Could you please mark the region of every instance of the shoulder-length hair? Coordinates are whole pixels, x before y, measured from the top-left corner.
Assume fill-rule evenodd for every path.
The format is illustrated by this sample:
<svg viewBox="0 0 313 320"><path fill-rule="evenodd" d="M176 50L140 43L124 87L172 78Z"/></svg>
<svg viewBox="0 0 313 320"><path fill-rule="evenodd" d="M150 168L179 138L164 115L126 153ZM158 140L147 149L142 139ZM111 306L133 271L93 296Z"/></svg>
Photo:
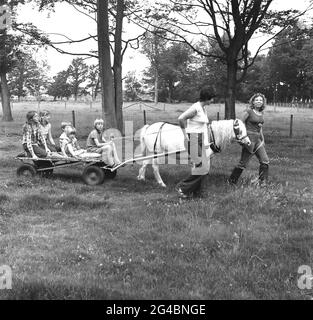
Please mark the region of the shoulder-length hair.
<svg viewBox="0 0 313 320"><path fill-rule="evenodd" d="M28 124L32 124L33 122L33 118L35 115L36 113L37 115L37 111L31 110L33 111L28 111L26 115L26 123Z"/></svg>
<svg viewBox="0 0 313 320"><path fill-rule="evenodd" d="M267 100L266 99L265 95L261 93L256 93L250 98L249 103L249 107L252 109L254 109L254 105L253 104L254 100L258 97L262 97L263 101L263 104L261 108L260 107L260 111L263 111L266 107Z"/></svg>
<svg viewBox="0 0 313 320"><path fill-rule="evenodd" d="M40 111L39 115L40 119L40 123L43 125L47 124L46 123L46 121L44 121L44 117L49 116L51 114L50 111L46 110L42 110L44 111Z"/></svg>

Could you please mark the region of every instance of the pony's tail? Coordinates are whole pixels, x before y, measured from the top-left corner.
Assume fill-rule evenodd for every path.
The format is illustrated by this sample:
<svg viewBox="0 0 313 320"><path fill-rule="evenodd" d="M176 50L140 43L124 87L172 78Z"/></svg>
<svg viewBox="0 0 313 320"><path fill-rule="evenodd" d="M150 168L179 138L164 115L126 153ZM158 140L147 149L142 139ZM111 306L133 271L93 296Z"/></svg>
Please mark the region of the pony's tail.
<svg viewBox="0 0 313 320"><path fill-rule="evenodd" d="M141 130L140 133L140 144L142 156L145 156L146 150L146 144L144 139L147 129L150 125L144 125Z"/></svg>

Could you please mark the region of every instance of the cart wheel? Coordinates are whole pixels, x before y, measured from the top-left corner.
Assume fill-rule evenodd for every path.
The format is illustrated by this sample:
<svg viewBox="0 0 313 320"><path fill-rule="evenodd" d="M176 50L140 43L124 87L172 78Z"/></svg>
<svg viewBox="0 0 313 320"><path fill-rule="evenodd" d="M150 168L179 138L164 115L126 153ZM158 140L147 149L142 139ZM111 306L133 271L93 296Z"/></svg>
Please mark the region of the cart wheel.
<svg viewBox="0 0 313 320"><path fill-rule="evenodd" d="M105 179L114 179L116 177L117 171L118 170L113 171L105 169L103 170L104 172Z"/></svg>
<svg viewBox="0 0 313 320"><path fill-rule="evenodd" d="M35 176L37 172L35 166L30 164L22 164L17 170L17 174L18 176L31 177Z"/></svg>
<svg viewBox="0 0 313 320"><path fill-rule="evenodd" d="M86 167L83 172L82 177L85 183L89 185L97 185L103 183L104 179L104 173L102 169L95 165L91 165L87 167Z"/></svg>

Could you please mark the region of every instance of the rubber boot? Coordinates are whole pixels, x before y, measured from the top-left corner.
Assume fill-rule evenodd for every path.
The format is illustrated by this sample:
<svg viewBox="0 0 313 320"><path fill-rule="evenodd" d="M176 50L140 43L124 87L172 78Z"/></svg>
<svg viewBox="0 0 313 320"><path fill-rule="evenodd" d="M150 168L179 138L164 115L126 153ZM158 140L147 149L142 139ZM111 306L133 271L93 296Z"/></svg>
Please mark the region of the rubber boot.
<svg viewBox="0 0 313 320"><path fill-rule="evenodd" d="M232 172L230 177L228 181L229 181L230 184L236 184L239 178L243 171L243 169L238 167L235 167Z"/></svg>
<svg viewBox="0 0 313 320"><path fill-rule="evenodd" d="M260 164L259 169L259 181L260 185L264 185L267 184L268 180L268 176L269 166L268 164Z"/></svg>

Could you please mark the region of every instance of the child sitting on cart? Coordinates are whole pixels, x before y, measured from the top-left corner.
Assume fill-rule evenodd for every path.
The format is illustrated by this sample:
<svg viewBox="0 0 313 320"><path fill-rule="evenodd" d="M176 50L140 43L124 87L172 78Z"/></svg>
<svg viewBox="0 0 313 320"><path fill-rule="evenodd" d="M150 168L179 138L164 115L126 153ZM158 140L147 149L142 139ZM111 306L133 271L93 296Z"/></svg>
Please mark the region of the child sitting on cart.
<svg viewBox="0 0 313 320"><path fill-rule="evenodd" d="M27 120L23 127L23 138L22 142L24 150L26 151L28 156L34 159L42 158L46 158L50 153L50 151L47 146L45 139L42 134L39 122L40 119L38 113L35 111L29 111L26 115Z"/></svg>
<svg viewBox="0 0 313 320"><path fill-rule="evenodd" d="M40 125L42 136L45 138L46 142L47 145L50 151L54 152L58 152L61 150L60 149L56 144L52 136L51 130L51 126L50 119L51 115L49 111L48 110L44 110L39 113L40 119Z"/></svg>
<svg viewBox="0 0 313 320"><path fill-rule="evenodd" d="M80 159L93 158L99 158L101 155L97 153L87 152L87 150L83 149L82 150L78 144L78 142L76 136L76 130L73 126L69 132L68 130L68 134L67 139L65 139L64 138L62 147L64 148L65 156L68 157L72 157Z"/></svg>
<svg viewBox="0 0 313 320"><path fill-rule="evenodd" d="M65 157L67 157L66 150L65 152L65 147L70 141L69 137L69 133L73 128L72 124L69 122L62 122L61 124L61 128L63 132L62 133L59 138L59 143L62 155Z"/></svg>
<svg viewBox="0 0 313 320"><path fill-rule="evenodd" d="M104 138L104 123L103 119L96 119L94 122L94 130L91 131L87 139L86 147L88 152L93 152L97 153L102 156L102 160L108 165L113 167L122 164L118 157L115 145L113 141L107 142Z"/></svg>

